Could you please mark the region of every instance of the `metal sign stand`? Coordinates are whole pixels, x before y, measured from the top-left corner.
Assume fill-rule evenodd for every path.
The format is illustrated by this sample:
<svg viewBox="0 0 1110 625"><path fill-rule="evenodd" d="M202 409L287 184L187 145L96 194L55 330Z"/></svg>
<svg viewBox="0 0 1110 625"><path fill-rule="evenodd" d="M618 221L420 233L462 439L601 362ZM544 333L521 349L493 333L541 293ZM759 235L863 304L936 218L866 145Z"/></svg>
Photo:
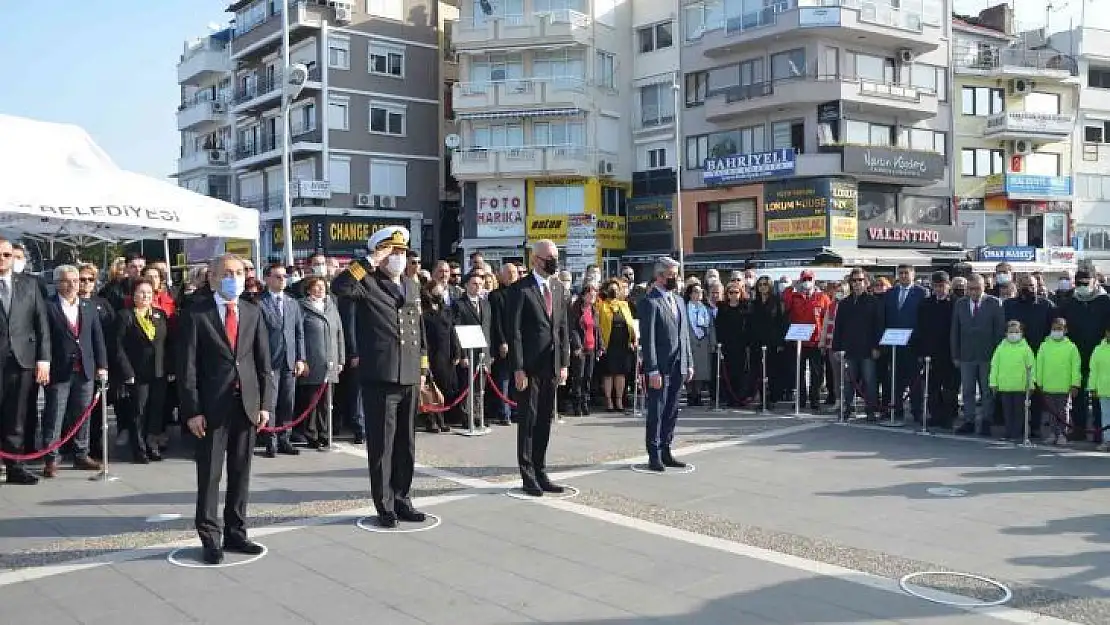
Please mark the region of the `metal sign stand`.
<svg viewBox="0 0 1110 625"><path fill-rule="evenodd" d="M111 482L118 481L120 477L110 473L109 468L109 435L108 412L108 379L106 374L98 376L98 382L101 388L100 404L102 441L101 439L102 466L101 470L96 474L88 478L90 481Z"/></svg>
<svg viewBox="0 0 1110 625"><path fill-rule="evenodd" d="M767 346L765 345L761 347L762 369L761 373L762 380L761 399L762 409L765 413L767 410L767 392L768 386L767 363Z"/></svg>
<svg viewBox="0 0 1110 625"><path fill-rule="evenodd" d="M924 385L923 402L922 425L921 429L917 434L924 435L930 435L931 433L928 428L929 410L929 384L931 365L931 356L924 356Z"/></svg>
<svg viewBox="0 0 1110 625"><path fill-rule="evenodd" d="M1025 392L1023 422L1023 439L1022 446L1028 448L1033 447L1030 436L1031 400L1031 392L1032 368L1026 365Z"/></svg>
<svg viewBox="0 0 1110 625"><path fill-rule="evenodd" d="M784 341L796 341L795 392L795 410L793 416L797 417L802 416L801 409L801 399L803 391L802 386L802 346L803 342L811 340L814 332L816 328L816 324L791 324L788 329Z"/></svg>
<svg viewBox="0 0 1110 625"><path fill-rule="evenodd" d="M335 363L329 362L327 366L327 375L325 378L326 389L325 394L322 400L327 402L325 408L326 412L327 430L327 446L326 451L330 452L335 451L333 425L333 386L330 381L330 376L336 369Z"/></svg>
<svg viewBox="0 0 1110 625"><path fill-rule="evenodd" d="M638 417L642 414L641 403L646 403L646 399L644 396L644 392L641 386L641 379L643 374L642 369L642 363L640 359L640 348L637 346L636 360L634 369L634 373L632 401L632 409L634 417Z"/></svg>
<svg viewBox="0 0 1110 625"><path fill-rule="evenodd" d="M839 395L839 406L838 423L846 423L848 414L847 407L849 397L854 398L855 394L854 387L847 378L846 355L846 351L840 351L840 370L841 368Z"/></svg>
<svg viewBox="0 0 1110 625"><path fill-rule="evenodd" d="M716 358L717 362L715 388L715 404L714 411L720 411L720 397L722 370L721 363L722 365L722 349L721 344L718 343L716 347Z"/></svg>
<svg viewBox="0 0 1110 625"><path fill-rule="evenodd" d="M889 421L881 425L888 427L903 427L904 423L896 421L896 413L902 403L902 390L897 387L897 347L906 347L912 334L912 329L886 329L880 341L880 346L891 346L891 383L890 387L891 397L891 402Z"/></svg>
<svg viewBox="0 0 1110 625"><path fill-rule="evenodd" d="M468 380L467 389L467 430L455 430L458 435L471 437L485 435L491 432L484 424L484 417L476 428L475 419L475 371L481 372L481 368L484 364L484 355L483 351L488 345L482 327L477 325L454 327L461 349L467 350L469 367L467 373ZM480 383L484 384L485 380L483 378Z"/></svg>

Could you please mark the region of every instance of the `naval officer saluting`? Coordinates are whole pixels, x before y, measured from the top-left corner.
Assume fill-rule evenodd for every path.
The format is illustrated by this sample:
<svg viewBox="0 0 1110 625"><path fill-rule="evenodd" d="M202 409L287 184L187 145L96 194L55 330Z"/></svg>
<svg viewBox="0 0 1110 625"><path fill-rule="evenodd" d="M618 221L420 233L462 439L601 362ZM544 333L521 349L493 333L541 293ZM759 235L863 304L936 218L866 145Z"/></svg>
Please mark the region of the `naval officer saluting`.
<svg viewBox="0 0 1110 625"><path fill-rule="evenodd" d="M369 257L355 261L333 281L332 291L338 298L347 298L354 306L359 379L361 386L366 417L368 458L372 497L380 525L387 528L395 527L398 521L423 522L427 517L413 507L409 495L415 464L415 418L427 365L424 330L419 302L419 283L403 275L410 237L408 230L397 225L377 230L368 241Z"/></svg>

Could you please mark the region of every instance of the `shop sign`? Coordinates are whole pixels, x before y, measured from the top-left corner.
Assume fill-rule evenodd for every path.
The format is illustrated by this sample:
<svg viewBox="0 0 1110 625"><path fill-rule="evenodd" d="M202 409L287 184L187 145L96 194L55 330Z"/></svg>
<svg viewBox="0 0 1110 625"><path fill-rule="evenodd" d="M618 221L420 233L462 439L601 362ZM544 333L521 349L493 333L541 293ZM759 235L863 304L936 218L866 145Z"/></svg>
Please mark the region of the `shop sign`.
<svg viewBox="0 0 1110 625"><path fill-rule="evenodd" d="M979 261L996 263L1007 262L1035 262L1037 249L1031 246L984 246L977 249L977 257Z"/></svg>
<svg viewBox="0 0 1110 625"><path fill-rule="evenodd" d="M644 253L669 253L673 247L672 219L673 215L673 201L670 196L662 197L632 198L628 203L627 232L627 250L631 252Z"/></svg>
<svg viewBox="0 0 1110 625"><path fill-rule="evenodd" d="M1071 247L1050 247L1045 250L1048 264L1053 265L1075 265L1077 261L1077 252L1075 248Z"/></svg>
<svg viewBox="0 0 1110 625"><path fill-rule="evenodd" d="M568 220L566 215L529 215L526 219L526 236L530 241L549 239L557 243L565 243L567 239Z"/></svg>
<svg viewBox="0 0 1110 625"><path fill-rule="evenodd" d="M944 157L939 153L923 151L905 150L873 146L866 147L854 146L843 146L842 151L843 169L845 173L881 177L900 180L935 181L943 178L945 166Z"/></svg>
<svg viewBox="0 0 1110 625"><path fill-rule="evenodd" d="M839 26L841 22L841 13L839 8L799 7L798 19L800 28L811 28L832 27Z"/></svg>
<svg viewBox="0 0 1110 625"><path fill-rule="evenodd" d="M332 195L329 181L321 180L298 180L293 188L295 194L294 197L306 199L330 199Z"/></svg>
<svg viewBox="0 0 1110 625"><path fill-rule="evenodd" d="M315 251L321 247L323 242L322 229L322 221L318 218L296 218L291 221L292 233L292 246L294 250L303 250ZM275 223L271 230L271 249L282 249L284 245L284 226L280 223ZM365 245L365 238L362 243Z"/></svg>
<svg viewBox="0 0 1110 625"><path fill-rule="evenodd" d="M599 217L596 222L596 238L598 247L605 250L625 250L627 246L626 243L626 233L627 227L625 218L614 216L606 216L604 217Z"/></svg>
<svg viewBox="0 0 1110 625"><path fill-rule="evenodd" d="M525 181L520 181L480 181L476 183L476 221L477 227L476 236L480 238L513 237L525 237L525 204L526 200Z"/></svg>
<svg viewBox="0 0 1110 625"><path fill-rule="evenodd" d="M366 218L326 218L321 220L323 225L323 249L327 254L348 255L357 255L366 253L368 239L377 231L388 226L400 226L409 228L411 224L408 219Z"/></svg>
<svg viewBox="0 0 1110 625"><path fill-rule="evenodd" d="M224 252L227 254L233 254L242 258L253 258L253 242L249 240L239 239L224 239Z"/></svg>
<svg viewBox="0 0 1110 625"><path fill-rule="evenodd" d="M943 241L939 230L928 228L918 228L871 226L866 226L866 238L867 242L884 243L904 243L914 245L931 246L936 247Z"/></svg>
<svg viewBox="0 0 1110 625"><path fill-rule="evenodd" d="M796 249L822 246L828 242L828 221L832 178L820 178L807 180L793 180L764 184L764 203L763 207L766 249Z"/></svg>
<svg viewBox="0 0 1110 625"><path fill-rule="evenodd" d="M735 154L723 157L713 157L705 159L703 163L703 182L708 185L717 185L735 182L759 179L775 176L793 176L796 168L796 154L794 148L784 148L770 151L746 154Z"/></svg>
<svg viewBox="0 0 1110 625"><path fill-rule="evenodd" d="M1004 180L1004 192L1009 196L1067 197L1072 196L1072 181L1071 177L1016 174L1006 174Z"/></svg>

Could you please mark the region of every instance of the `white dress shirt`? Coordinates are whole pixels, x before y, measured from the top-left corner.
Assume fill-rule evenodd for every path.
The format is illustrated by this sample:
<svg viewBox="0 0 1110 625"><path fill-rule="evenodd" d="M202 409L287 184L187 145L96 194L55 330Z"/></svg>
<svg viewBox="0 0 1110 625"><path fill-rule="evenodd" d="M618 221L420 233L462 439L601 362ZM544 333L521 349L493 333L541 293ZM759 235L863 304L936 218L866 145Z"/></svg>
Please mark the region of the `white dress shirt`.
<svg viewBox="0 0 1110 625"><path fill-rule="evenodd" d="M65 317L70 325L75 327L78 326L79 318L80 300L79 298L75 298L72 304L68 302L63 298L59 297L61 308Z"/></svg>

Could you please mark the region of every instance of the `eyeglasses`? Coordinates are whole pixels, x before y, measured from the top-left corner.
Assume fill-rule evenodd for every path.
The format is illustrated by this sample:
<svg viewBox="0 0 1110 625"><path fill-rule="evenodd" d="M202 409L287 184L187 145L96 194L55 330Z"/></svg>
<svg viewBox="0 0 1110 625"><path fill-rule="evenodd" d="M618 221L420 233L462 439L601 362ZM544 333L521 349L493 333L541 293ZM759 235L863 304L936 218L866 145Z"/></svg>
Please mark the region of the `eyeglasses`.
<svg viewBox="0 0 1110 625"><path fill-rule="evenodd" d="M89 277L80 277L79 280L82 283L93 283L95 282L95 278Z"/></svg>
<svg viewBox="0 0 1110 625"><path fill-rule="evenodd" d="M0 253L0 257L5 258L12 258L15 254L11 252L2 252L4 253Z"/></svg>

